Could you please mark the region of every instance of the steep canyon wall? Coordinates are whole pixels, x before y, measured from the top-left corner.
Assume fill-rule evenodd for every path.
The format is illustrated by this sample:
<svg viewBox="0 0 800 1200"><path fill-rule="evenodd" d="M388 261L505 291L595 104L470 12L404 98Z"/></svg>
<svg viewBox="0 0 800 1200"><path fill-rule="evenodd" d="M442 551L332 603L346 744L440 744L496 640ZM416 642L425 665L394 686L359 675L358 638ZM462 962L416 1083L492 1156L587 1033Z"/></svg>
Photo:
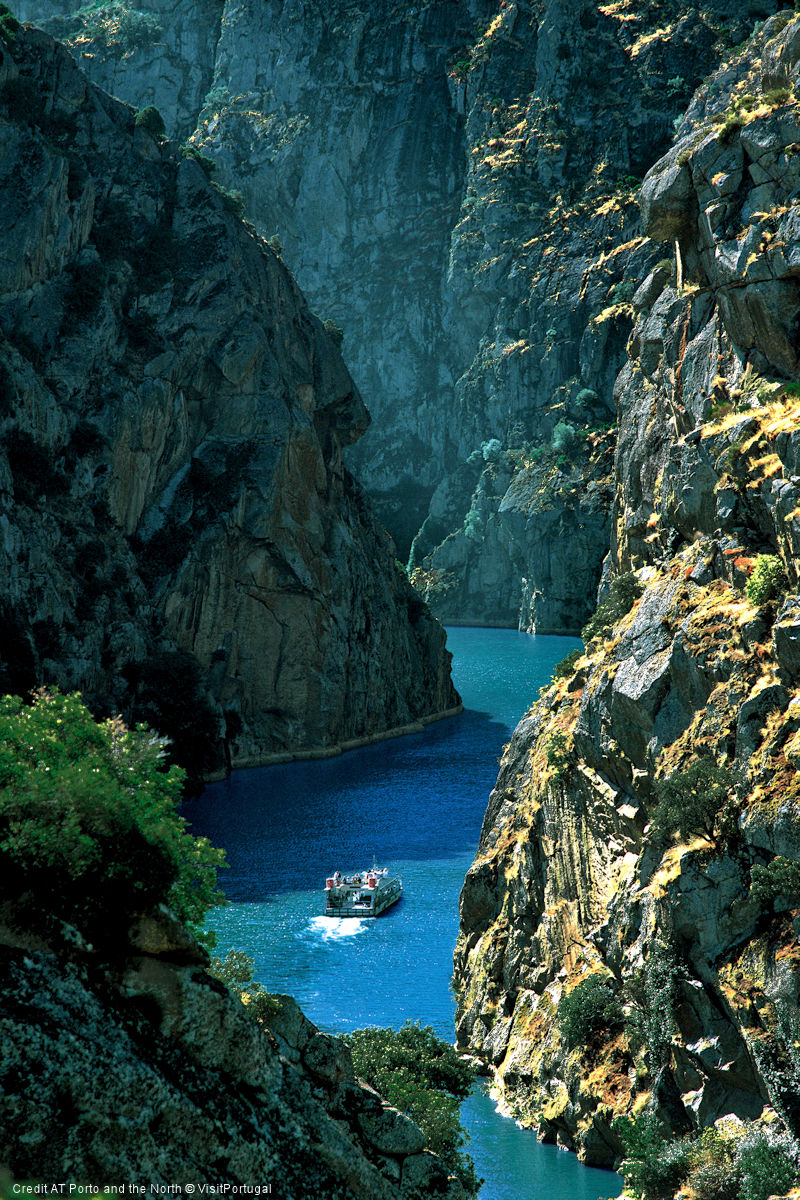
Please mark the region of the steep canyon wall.
<svg viewBox="0 0 800 1200"><path fill-rule="evenodd" d="M364 433L370 418L337 349L279 259L235 213L235 200L209 182L201 165L83 77L65 49L39 31L11 29L0 49L3 227L0 233L0 327L3 341L0 462L0 519L5 570L0 585L2 689L23 690L44 683L82 691L96 712L123 711L130 720L145 719L175 739L179 756L196 774L264 760L277 753L326 749L417 721L456 704L443 637L396 563L394 547L343 462L342 451Z"/></svg>
<svg viewBox="0 0 800 1200"><path fill-rule="evenodd" d="M798 894L789 880L800 858L797 799L800 684L798 388L797 337L800 285L797 235L800 121L795 95L800 67L800 22L787 12L774 17L695 94L674 147L649 172L641 192L643 234L662 245L669 259L647 275L631 300L636 320L615 390L620 418L609 591L586 647L523 720L505 753L485 820L479 853L464 886L456 966L459 1042L487 1061L510 1107L544 1136L575 1148L590 1162L611 1163L622 1145L611 1127L615 1115L650 1105L676 1134L700 1128L729 1113L744 1119L776 1115L797 1136ZM621 1005L586 1023L581 1045L568 1035L569 996L589 996L592 984Z"/></svg>

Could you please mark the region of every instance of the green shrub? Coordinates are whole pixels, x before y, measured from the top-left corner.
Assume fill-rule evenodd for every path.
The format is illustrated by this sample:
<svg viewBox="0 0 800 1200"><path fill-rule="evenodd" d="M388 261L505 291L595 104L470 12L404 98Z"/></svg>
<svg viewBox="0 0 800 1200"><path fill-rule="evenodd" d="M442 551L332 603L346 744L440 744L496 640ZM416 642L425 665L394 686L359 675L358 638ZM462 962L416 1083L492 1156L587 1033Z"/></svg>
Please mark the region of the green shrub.
<svg viewBox="0 0 800 1200"><path fill-rule="evenodd" d="M581 388L575 397L575 406L580 410L590 409L594 405L598 398L596 392L588 388Z"/></svg>
<svg viewBox="0 0 800 1200"><path fill-rule="evenodd" d="M224 857L203 838L192 838L176 811L185 774L177 767L164 770L164 741L142 726L129 730L119 718L96 723L79 696L40 690L30 706L14 695L0 698L0 892L44 918L63 918L91 937L119 941L132 917L163 901L198 935L208 909L223 901L216 885L216 872Z"/></svg>
<svg viewBox="0 0 800 1200"><path fill-rule="evenodd" d="M208 156L203 154L193 144L186 143L180 147L180 152L183 157L191 160L198 164L204 172L207 178L211 179L216 169L216 163Z"/></svg>
<svg viewBox="0 0 800 1200"><path fill-rule="evenodd" d="M482 539L484 533L485 525L484 519L477 510L471 509L466 516L464 524L464 534L470 541L478 541Z"/></svg>
<svg viewBox="0 0 800 1200"><path fill-rule="evenodd" d="M221 981L246 1007L249 1014L266 1027L282 1006L281 998L272 995L258 982L253 979L254 959L245 952L231 949L223 960L216 956L212 956L208 969L209 974Z"/></svg>
<svg viewBox="0 0 800 1200"><path fill-rule="evenodd" d="M702 834L712 840L728 831L732 814L731 794L733 787L732 771L707 757L697 757L685 771L677 772L654 785L657 805L653 821L654 835L663 845L676 833L685 839L693 835Z"/></svg>
<svg viewBox="0 0 800 1200"><path fill-rule="evenodd" d="M629 572L617 577L611 581L608 594L583 628L581 635L584 642L589 642L594 638L606 633L629 612L635 602L642 594L644 589L633 572Z"/></svg>
<svg viewBox="0 0 800 1200"><path fill-rule="evenodd" d="M20 23L5 4L0 3L0 43L8 46L12 45L15 40L20 27Z"/></svg>
<svg viewBox="0 0 800 1200"><path fill-rule="evenodd" d="M598 974L593 974L580 982L569 992L562 995L557 1008L557 1021L562 1038L569 1049L598 1042L622 1027L623 1019L622 1007L610 984L609 979Z"/></svg>
<svg viewBox="0 0 800 1200"><path fill-rule="evenodd" d="M707 1127L690 1149L690 1160L691 1166L688 1181L697 1200L740 1200L742 1183L741 1171L735 1160L736 1139L715 1127Z"/></svg>
<svg viewBox="0 0 800 1200"><path fill-rule="evenodd" d="M725 143L730 140L734 133L744 127L745 120L739 113L735 111L725 116L718 126L717 138L720 143Z"/></svg>
<svg viewBox="0 0 800 1200"><path fill-rule="evenodd" d="M616 304L630 302L637 289L637 283L632 280L628 280L619 282L614 288L612 295L612 303Z"/></svg>
<svg viewBox="0 0 800 1200"><path fill-rule="evenodd" d="M573 425L567 422L557 422L554 428L552 438L552 446L555 451L563 453L569 450L576 443L576 431Z"/></svg>
<svg viewBox="0 0 800 1200"><path fill-rule="evenodd" d="M746 586L747 599L753 604L759 606L779 597L785 590L787 586L787 580L781 559L777 555L759 554Z"/></svg>
<svg viewBox="0 0 800 1200"><path fill-rule="evenodd" d="M800 902L800 864L782 856L776 856L768 865L756 865L752 868L751 877L750 894L763 905L771 905L778 896L786 896L788 900Z"/></svg>
<svg viewBox="0 0 800 1200"><path fill-rule="evenodd" d="M569 757L570 741L566 734L560 731L555 731L550 735L545 744L545 753L548 764L552 769L553 777L557 782L564 777L569 767Z"/></svg>
<svg viewBox="0 0 800 1200"><path fill-rule="evenodd" d="M166 125L157 107L152 104L137 112L135 119L135 126L142 129L156 139L159 139L165 135L166 131Z"/></svg>
<svg viewBox="0 0 800 1200"><path fill-rule="evenodd" d="M624 1158L620 1168L627 1189L642 1200L669 1200L685 1178L689 1167L689 1148L685 1143L670 1140L663 1132L657 1117L652 1112L646 1111L636 1117L622 1116L614 1121L612 1128L623 1143Z"/></svg>
<svg viewBox="0 0 800 1200"><path fill-rule="evenodd" d="M792 98L792 89L787 87L779 87L771 90L765 93L764 99L767 104L772 107L778 107L787 103Z"/></svg>
<svg viewBox="0 0 800 1200"><path fill-rule="evenodd" d="M323 321L323 328L328 335L335 341L337 345L341 345L344 337L344 330L333 320L329 318Z"/></svg>
<svg viewBox="0 0 800 1200"><path fill-rule="evenodd" d="M797 1144L788 1134L770 1129L753 1128L744 1136L737 1147L736 1160L742 1179L740 1200L765 1200L773 1194L781 1194L800 1184L800 1157Z"/></svg>
<svg viewBox="0 0 800 1200"><path fill-rule="evenodd" d="M83 29L66 40L68 45L75 45L87 36L97 47L107 49L118 58L140 47L149 46L162 35L162 26L154 15L140 10L127 8L124 3L113 0L108 4L97 6L87 6L79 10L76 15L82 22Z"/></svg>
<svg viewBox="0 0 800 1200"><path fill-rule="evenodd" d="M450 1171L458 1176L468 1194L475 1194L481 1182L475 1175L473 1162L463 1149L468 1137L460 1122L460 1105L469 1093L476 1077L475 1069L463 1060L450 1044L437 1037L432 1029L408 1021L399 1031L370 1027L343 1036L351 1050L356 1075L381 1093L393 1105L410 1116L424 1132L429 1149L440 1156Z"/></svg>
<svg viewBox="0 0 800 1200"><path fill-rule="evenodd" d="M210 974L221 981L235 993L240 994L249 985L253 984L253 975L254 959L245 952L231 949L223 960L216 956L212 956L208 969Z"/></svg>
<svg viewBox="0 0 800 1200"><path fill-rule="evenodd" d="M571 675L577 662L582 656L584 652L581 648L575 648L564 658L557 664L552 675L555 679L564 678Z"/></svg>

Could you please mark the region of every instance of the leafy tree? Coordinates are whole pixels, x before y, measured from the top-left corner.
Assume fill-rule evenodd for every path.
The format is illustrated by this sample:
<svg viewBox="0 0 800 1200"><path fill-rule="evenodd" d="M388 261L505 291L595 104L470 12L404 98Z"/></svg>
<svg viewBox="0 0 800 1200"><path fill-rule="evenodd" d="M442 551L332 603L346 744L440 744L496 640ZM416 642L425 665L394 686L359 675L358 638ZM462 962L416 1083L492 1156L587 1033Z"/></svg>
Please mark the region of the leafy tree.
<svg viewBox="0 0 800 1200"><path fill-rule="evenodd" d="M622 1026L622 1008L607 978L597 974L592 974L562 996L557 1008L557 1020L562 1037L569 1048L594 1042Z"/></svg>
<svg viewBox="0 0 800 1200"><path fill-rule="evenodd" d="M733 787L732 771L707 757L697 757L685 771L677 772L655 784L657 806L653 820L654 834L664 844L676 833L685 838L700 833L713 840L729 830L732 814L731 794Z"/></svg>
<svg viewBox="0 0 800 1200"><path fill-rule="evenodd" d="M143 129L157 140L166 134L166 127L162 116L156 106L149 105L137 113L135 119L135 125L139 128Z"/></svg>
<svg viewBox="0 0 800 1200"><path fill-rule="evenodd" d="M575 648L564 658L558 663L554 669L553 675L555 679L568 677L573 673L576 663L582 656L584 652L582 648Z"/></svg>
<svg viewBox="0 0 800 1200"><path fill-rule="evenodd" d="M186 832L186 821L176 813L185 772L176 766L164 770L164 741L142 725L129 730L119 717L96 723L79 696L39 690L30 706L14 695L0 698L0 897L16 900L21 910L46 922L54 916L75 925L92 940L118 939L134 916L163 902L204 941L214 940L201 932L207 910L224 901L216 883L216 869L224 864L223 852Z"/></svg>
<svg viewBox="0 0 800 1200"><path fill-rule="evenodd" d="M211 186L219 196L224 208L238 220L243 220L245 216L246 204L244 196L240 190L236 189L229 189L220 184L212 181Z"/></svg>
<svg viewBox="0 0 800 1200"><path fill-rule="evenodd" d="M231 949L227 954L224 960L216 956L212 957L209 967L209 972L237 994L240 994L249 987L261 988L259 984L254 984L253 975L254 959L245 952Z"/></svg>
<svg viewBox="0 0 800 1200"><path fill-rule="evenodd" d="M639 1038L643 1044L647 1068L653 1078L669 1060L675 1028L676 991L678 981L686 975L685 969L676 960L674 949L670 943L657 938L650 947L643 967L627 982L627 991L632 1004L632 1012L625 1022L630 1039Z"/></svg>
<svg viewBox="0 0 800 1200"><path fill-rule="evenodd" d="M20 28L20 24L11 11L5 4L0 3L0 43L10 46L16 39L17 34Z"/></svg>
<svg viewBox="0 0 800 1200"><path fill-rule="evenodd" d="M741 1200L766 1200L771 1195L784 1193L800 1183L800 1148L787 1133L770 1129L752 1128L742 1139L737 1147L736 1158L742 1181Z"/></svg>
<svg viewBox="0 0 800 1200"><path fill-rule="evenodd" d="M230 949L224 960L216 956L212 957L208 970L210 974L225 984L232 993L242 1001L250 1015L267 1027L281 1004L280 999L272 995L258 982L253 979L254 959L244 951Z"/></svg>
<svg viewBox="0 0 800 1200"><path fill-rule="evenodd" d="M544 746L545 754L548 765L552 768L552 776L555 781L561 781L565 776L569 768L570 762L569 756L571 745L570 740L566 734L556 729L547 740Z"/></svg>
<svg viewBox="0 0 800 1200"><path fill-rule="evenodd" d="M783 895L793 901L800 900L800 864L782 856L776 856L768 865L756 865L752 868L750 892L752 896L763 904L770 904L779 896Z"/></svg>
<svg viewBox="0 0 800 1200"><path fill-rule="evenodd" d="M670 1140L664 1133L655 1112L645 1111L635 1117L621 1116L614 1121L612 1128L623 1143L624 1157L620 1169L625 1181L626 1189L642 1200L670 1200L686 1176L689 1166L689 1147L683 1142Z"/></svg>
<svg viewBox="0 0 800 1200"><path fill-rule="evenodd" d="M691 1147L689 1156L691 1166L688 1181L697 1200L740 1200L742 1192L742 1175L735 1158L738 1128L733 1133L724 1127L706 1127Z"/></svg>
<svg viewBox="0 0 800 1200"><path fill-rule="evenodd" d="M410 1116L424 1132L429 1148L441 1157L450 1171L458 1176L469 1195L477 1192L480 1182L475 1174L473 1162L463 1149L468 1137L460 1123L459 1104L467 1096L476 1077L476 1070L461 1058L452 1046L436 1036L433 1029L408 1021L400 1031L371 1027L345 1035L344 1039L350 1047L357 1076L375 1088L393 1105Z"/></svg>
<svg viewBox="0 0 800 1200"><path fill-rule="evenodd" d="M183 158L187 158L193 161L199 165L209 181L216 171L216 164L213 159L208 156L203 154L197 147L192 144L187 142L180 146L180 153Z"/></svg>

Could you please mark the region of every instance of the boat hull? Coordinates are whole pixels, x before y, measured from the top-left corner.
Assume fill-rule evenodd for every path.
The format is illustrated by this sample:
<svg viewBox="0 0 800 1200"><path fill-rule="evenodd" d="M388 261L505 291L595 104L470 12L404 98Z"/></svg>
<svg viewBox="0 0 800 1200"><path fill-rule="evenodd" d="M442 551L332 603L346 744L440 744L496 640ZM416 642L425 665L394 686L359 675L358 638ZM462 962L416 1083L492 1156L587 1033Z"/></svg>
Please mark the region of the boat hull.
<svg viewBox="0 0 800 1200"><path fill-rule="evenodd" d="M343 886L326 889L326 897L325 916L342 917L375 918L399 901L402 895L402 883L397 879L382 880L378 886L372 889Z"/></svg>

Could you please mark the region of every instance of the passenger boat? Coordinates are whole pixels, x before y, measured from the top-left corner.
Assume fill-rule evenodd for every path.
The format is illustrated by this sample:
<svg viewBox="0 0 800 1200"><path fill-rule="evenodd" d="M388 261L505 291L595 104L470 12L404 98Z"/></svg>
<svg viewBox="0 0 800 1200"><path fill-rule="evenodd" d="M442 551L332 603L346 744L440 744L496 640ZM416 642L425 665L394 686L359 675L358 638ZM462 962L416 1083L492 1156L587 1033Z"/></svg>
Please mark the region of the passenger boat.
<svg viewBox="0 0 800 1200"><path fill-rule="evenodd" d="M397 877L389 876L388 869L373 866L371 869L344 875L338 872L326 879L325 892L326 900L325 915L339 917L376 917L398 901L402 894L402 881Z"/></svg>

